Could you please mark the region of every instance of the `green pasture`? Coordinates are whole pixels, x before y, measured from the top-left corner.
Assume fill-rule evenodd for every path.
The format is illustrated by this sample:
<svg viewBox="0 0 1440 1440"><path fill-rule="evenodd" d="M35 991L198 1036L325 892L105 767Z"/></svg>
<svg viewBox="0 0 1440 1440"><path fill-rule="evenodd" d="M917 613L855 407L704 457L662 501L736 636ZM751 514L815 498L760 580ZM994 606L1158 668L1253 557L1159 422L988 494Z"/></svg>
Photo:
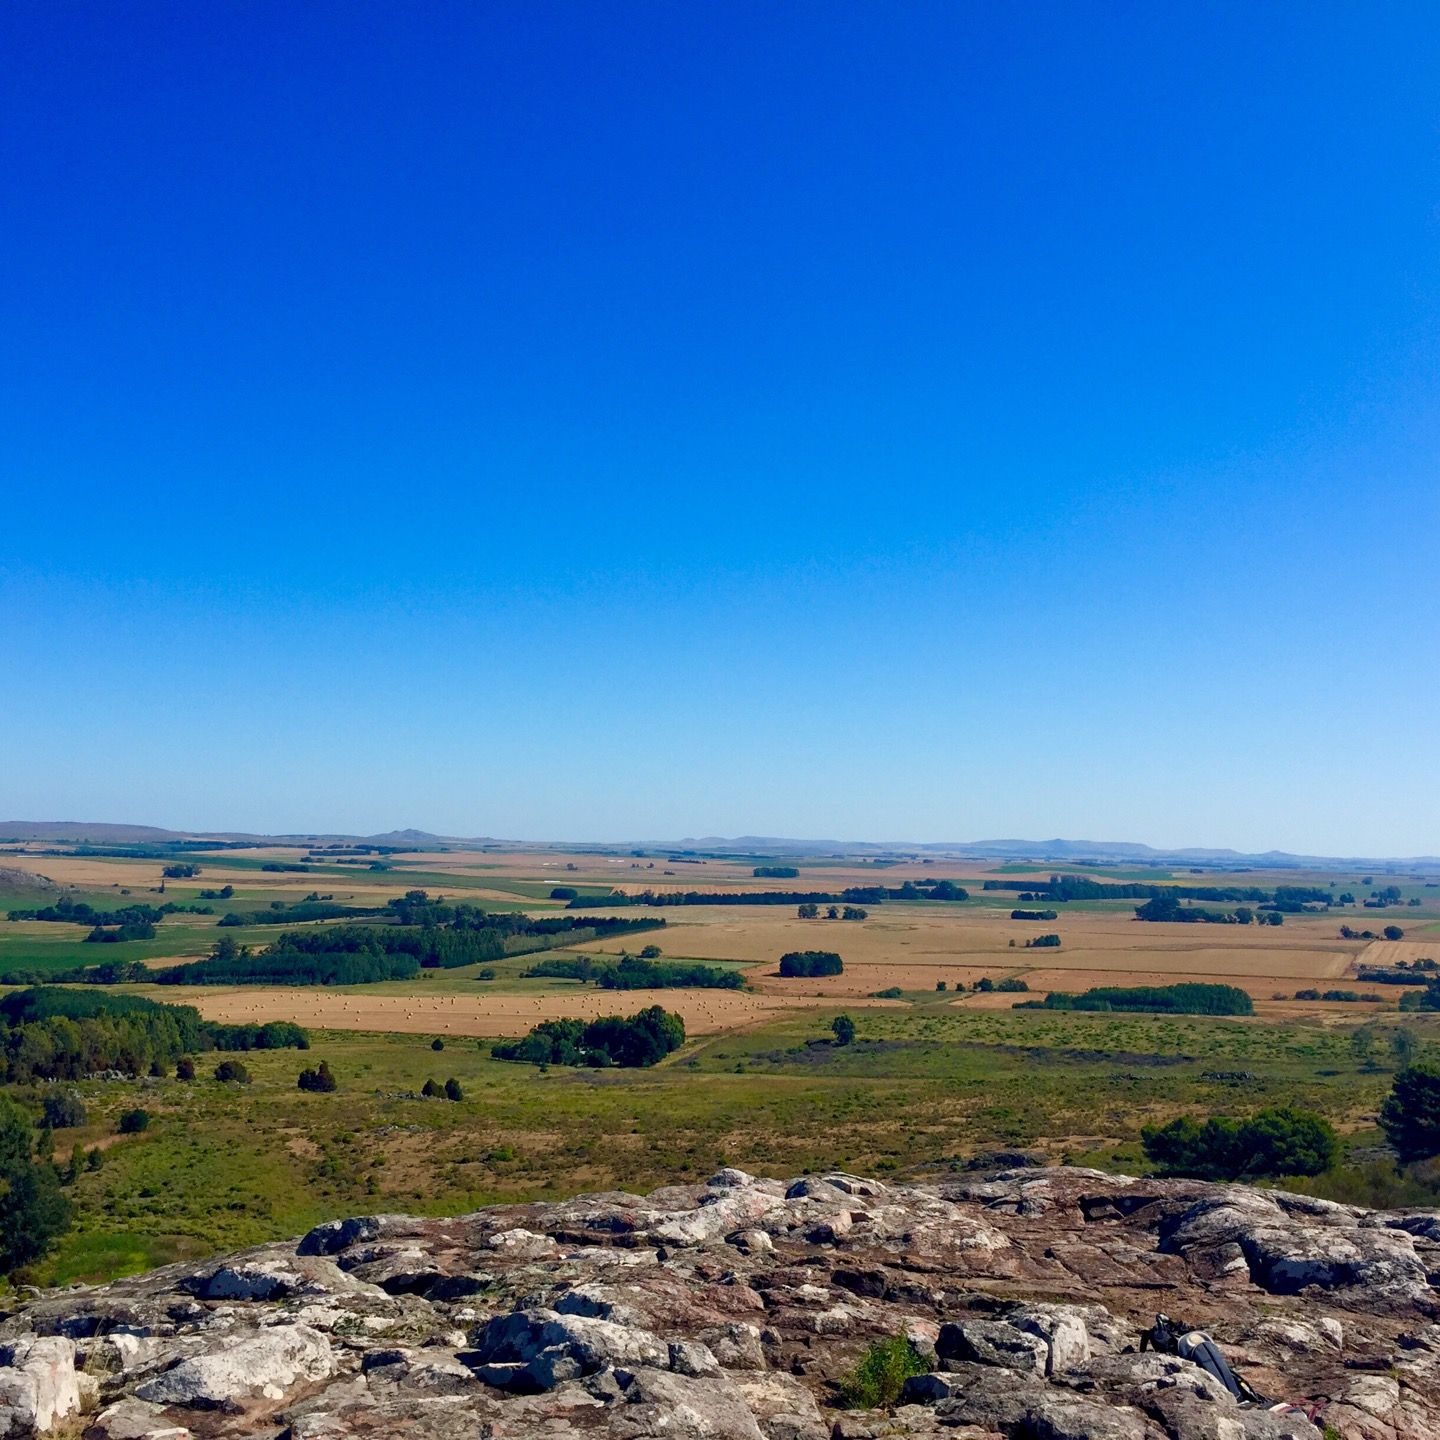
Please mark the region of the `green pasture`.
<svg viewBox="0 0 1440 1440"><path fill-rule="evenodd" d="M879 1174L925 1174L986 1148L1026 1146L1055 1157L1126 1168L1144 1167L1137 1141L1141 1125L1185 1112L1240 1113L1280 1102L1313 1107L1364 1139L1390 1074L1357 1066L1344 1029L1202 1018L968 1011L939 1003L907 1010L853 1010L859 1036L849 1048L830 1044L829 1020L840 1008L780 1020L755 1031L698 1040L651 1071L549 1071L492 1060L487 1041L449 1039L438 1053L428 1037L317 1032L310 1051L253 1052L243 1057L255 1077L250 1087L223 1086L208 1078L219 1056L202 1055L195 1084L158 1079L78 1084L91 1116L84 1130L56 1132L56 1154L106 1139L106 1164L72 1186L78 1223L45 1266L45 1280L95 1279L297 1233L325 1217L390 1210L453 1214L488 1203L617 1187L640 1191L684 1177L698 1178L727 1163L778 1176L837 1166ZM301 1093L295 1076L326 1059L341 1084L332 1095ZM153 1113L151 1128L142 1135L113 1139L118 1113L139 1103ZM424 1080L455 1076L466 1092L460 1103L418 1098ZM1440 1020L1425 1019L1421 1034L1440 1041Z"/></svg>

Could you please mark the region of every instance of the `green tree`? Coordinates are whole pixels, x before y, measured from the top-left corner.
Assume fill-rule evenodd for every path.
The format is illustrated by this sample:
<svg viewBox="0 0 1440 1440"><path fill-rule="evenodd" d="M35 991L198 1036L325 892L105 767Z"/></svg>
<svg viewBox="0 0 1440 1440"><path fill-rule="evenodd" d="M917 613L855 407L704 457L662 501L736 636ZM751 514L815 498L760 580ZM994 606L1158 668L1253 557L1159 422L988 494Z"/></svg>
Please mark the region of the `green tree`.
<svg viewBox="0 0 1440 1440"><path fill-rule="evenodd" d="M851 1044L855 1038L856 1032L856 1024L848 1014L841 1014L832 1021L831 1027L837 1045L844 1046Z"/></svg>
<svg viewBox="0 0 1440 1440"><path fill-rule="evenodd" d="M1440 1064L1422 1061L1407 1066L1395 1076L1391 1092L1382 1105L1379 1114L1380 1126L1402 1161L1407 1162L1440 1154Z"/></svg>
<svg viewBox="0 0 1440 1440"><path fill-rule="evenodd" d="M1403 929L1396 925L1391 924L1384 927L1383 933L1386 940L1391 941L1398 941L1403 939L1404 933Z"/></svg>
<svg viewBox="0 0 1440 1440"><path fill-rule="evenodd" d="M453 1077L446 1080L444 1088L445 1097L449 1100L457 1102L464 1099L463 1089L457 1079Z"/></svg>
<svg viewBox="0 0 1440 1440"><path fill-rule="evenodd" d="M71 1217L70 1205L61 1190L58 1176L52 1165L28 1163L0 1173L0 1271L10 1271L41 1257L52 1241L68 1227Z"/></svg>
<svg viewBox="0 0 1440 1440"><path fill-rule="evenodd" d="M1402 1068L1410 1066L1414 1061L1418 1048L1418 1044L1414 1032L1406 1026L1402 1026L1392 1032L1390 1039L1390 1047L1393 1060Z"/></svg>
<svg viewBox="0 0 1440 1440"><path fill-rule="evenodd" d="M1332 1127L1318 1115L1285 1107L1264 1111L1241 1121L1216 1116L1202 1122L1192 1116L1180 1117L1163 1127L1144 1127L1141 1142L1147 1156L1158 1164L1162 1173L1216 1180L1236 1180L1265 1176L1314 1175L1330 1168L1338 1156L1338 1142Z"/></svg>
<svg viewBox="0 0 1440 1440"><path fill-rule="evenodd" d="M52 1129L77 1128L84 1125L86 1120L85 1108L79 1097L72 1091L58 1090L45 1095L42 1107L45 1125Z"/></svg>
<svg viewBox="0 0 1440 1440"><path fill-rule="evenodd" d="M1362 1068L1368 1071L1376 1069L1376 1054L1379 1043L1379 1034L1372 1025L1362 1025L1352 1032L1350 1040L1350 1048L1353 1057Z"/></svg>

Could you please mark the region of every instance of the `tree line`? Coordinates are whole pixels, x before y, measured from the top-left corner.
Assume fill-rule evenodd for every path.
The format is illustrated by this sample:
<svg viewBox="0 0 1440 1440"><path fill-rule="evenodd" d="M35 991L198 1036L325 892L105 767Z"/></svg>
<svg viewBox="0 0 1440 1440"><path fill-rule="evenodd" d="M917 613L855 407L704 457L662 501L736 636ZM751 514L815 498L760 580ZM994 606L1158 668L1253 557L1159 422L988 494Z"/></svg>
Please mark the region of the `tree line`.
<svg viewBox="0 0 1440 1440"><path fill-rule="evenodd" d="M1280 886L1273 888L1223 886L1194 886L1137 882L1101 882L1086 876L1052 874L1047 883L1033 880L988 879L983 882L983 890L1024 891L1031 899L1052 901L1173 898L1225 903L1248 903L1276 906L1288 913L1297 912L1308 904L1332 905L1336 901L1327 888L1304 886Z"/></svg>
<svg viewBox="0 0 1440 1440"><path fill-rule="evenodd" d="M962 902L969 899L969 892L948 879L934 881L906 882L898 887L872 886L851 886L839 892L823 891L658 891L648 889L632 894L618 891L602 896L571 900L566 908L642 906L659 907L677 905L826 905L847 903L855 905L876 904L889 900L921 900Z"/></svg>
<svg viewBox="0 0 1440 1440"><path fill-rule="evenodd" d="M559 978L594 984L601 989L620 990L666 988L695 988L742 989L746 987L741 972L701 963L662 961L625 955L617 962L601 960L586 956L552 958L538 961L524 971L524 978Z"/></svg>
<svg viewBox="0 0 1440 1440"><path fill-rule="evenodd" d="M1237 987L1221 984L1188 982L1165 986L1094 987L1080 994L1050 993L1041 1001L1022 1002L1024 1008L1042 1008L1056 1010L1152 1012L1179 1014L1223 1015L1249 1015L1253 1013L1253 1001L1247 992Z"/></svg>
<svg viewBox="0 0 1440 1440"><path fill-rule="evenodd" d="M46 986L10 993L0 1000L0 1051L3 1055L3 1078L10 1083L26 1083L36 1080L76 1080L110 1070L137 1076L169 1068L188 1052L309 1047L308 1035L301 1027L284 1021L260 1025L224 1025L204 1020L193 1007L162 1004L141 997L69 990Z"/></svg>

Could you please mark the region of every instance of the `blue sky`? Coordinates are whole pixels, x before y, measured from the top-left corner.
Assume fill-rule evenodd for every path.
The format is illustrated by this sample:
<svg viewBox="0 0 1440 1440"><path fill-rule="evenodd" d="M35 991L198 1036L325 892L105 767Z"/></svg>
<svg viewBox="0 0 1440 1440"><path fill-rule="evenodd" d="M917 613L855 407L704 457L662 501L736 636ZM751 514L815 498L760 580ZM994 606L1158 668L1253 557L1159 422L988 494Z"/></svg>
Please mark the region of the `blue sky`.
<svg viewBox="0 0 1440 1440"><path fill-rule="evenodd" d="M715 833L930 839L1057 835L1375 855L1440 851L1440 331L1440 12L1432 5L511 5L15 3L0 11L0 817L113 819L205 828L381 830L395 825L515 837L623 838Z"/></svg>

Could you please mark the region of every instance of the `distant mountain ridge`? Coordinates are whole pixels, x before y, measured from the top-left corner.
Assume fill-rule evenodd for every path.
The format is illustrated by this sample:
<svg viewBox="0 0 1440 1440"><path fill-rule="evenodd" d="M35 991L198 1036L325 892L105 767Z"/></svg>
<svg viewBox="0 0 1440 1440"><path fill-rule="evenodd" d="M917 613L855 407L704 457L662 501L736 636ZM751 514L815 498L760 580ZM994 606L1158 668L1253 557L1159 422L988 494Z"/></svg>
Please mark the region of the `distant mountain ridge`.
<svg viewBox="0 0 1440 1440"><path fill-rule="evenodd" d="M408 827L370 835L323 832L268 834L176 830L146 825L100 822L0 820L0 844L14 841L109 844L163 843L178 840L249 841L282 845L341 843L457 848L502 846L518 849L565 849L606 852L638 848L671 852L691 850L747 855L843 855L873 857L905 855L960 859L987 859L1078 864L1129 864L1263 869L1397 867L1440 870L1440 855L1400 857L1307 855L1283 851L1245 852L1227 848L1187 847L1164 849L1137 842L1052 839L1046 840L1002 839L944 842L852 841L747 835L690 837L677 840L569 841L508 841L495 837L455 837Z"/></svg>

